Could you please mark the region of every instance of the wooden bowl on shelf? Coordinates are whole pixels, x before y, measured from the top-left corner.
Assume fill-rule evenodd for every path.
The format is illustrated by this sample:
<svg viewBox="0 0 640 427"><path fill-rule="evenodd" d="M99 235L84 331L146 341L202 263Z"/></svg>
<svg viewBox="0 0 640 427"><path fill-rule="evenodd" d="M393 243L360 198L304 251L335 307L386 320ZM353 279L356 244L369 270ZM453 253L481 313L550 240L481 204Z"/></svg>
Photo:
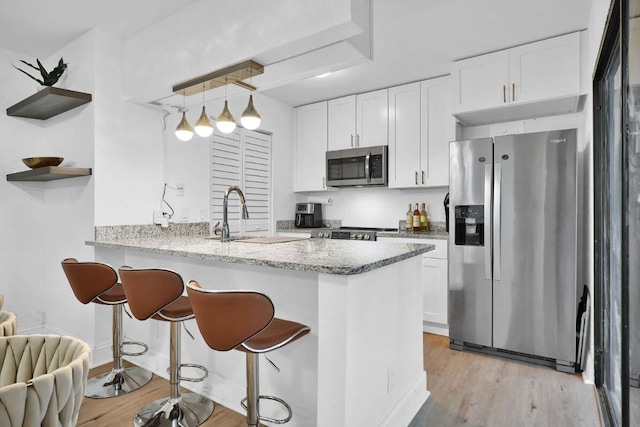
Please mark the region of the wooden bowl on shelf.
<svg viewBox="0 0 640 427"><path fill-rule="evenodd" d="M42 167L51 166L57 166L61 164L64 159L63 157L32 157L28 158L23 158L22 160L24 164L28 167L33 169Z"/></svg>

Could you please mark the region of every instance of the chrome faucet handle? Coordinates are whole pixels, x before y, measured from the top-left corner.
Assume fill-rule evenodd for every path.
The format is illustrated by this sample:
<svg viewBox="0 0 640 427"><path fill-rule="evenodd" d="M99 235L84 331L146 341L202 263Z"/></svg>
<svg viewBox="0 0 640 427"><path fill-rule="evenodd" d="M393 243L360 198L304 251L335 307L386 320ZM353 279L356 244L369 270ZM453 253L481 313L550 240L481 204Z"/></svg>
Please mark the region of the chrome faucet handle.
<svg viewBox="0 0 640 427"><path fill-rule="evenodd" d="M247 208L246 203L243 203L242 208L242 219L249 219L249 213Z"/></svg>

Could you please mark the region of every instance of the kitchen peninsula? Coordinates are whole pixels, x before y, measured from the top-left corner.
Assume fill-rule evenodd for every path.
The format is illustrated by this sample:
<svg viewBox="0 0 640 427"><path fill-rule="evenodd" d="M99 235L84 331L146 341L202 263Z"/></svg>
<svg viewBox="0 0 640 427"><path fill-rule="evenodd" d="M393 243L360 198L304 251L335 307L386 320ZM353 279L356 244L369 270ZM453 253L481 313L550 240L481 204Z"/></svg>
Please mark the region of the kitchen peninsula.
<svg viewBox="0 0 640 427"><path fill-rule="evenodd" d="M168 268L180 273L185 281L198 280L203 287L214 289L250 289L265 293L275 302L276 316L304 323L311 327L311 333L292 345L271 353L269 357L281 370L280 374L263 362L260 374L261 394L278 396L288 401L295 413L290 426L406 426L429 396L423 364L422 337L422 284L414 280L420 275L422 253L432 250L434 245L313 239L299 239L274 244L245 242L238 240L223 242L202 236L118 239L100 238L86 243L95 247L95 260L117 267L127 265L139 268ZM182 344L182 363L199 363L209 368L209 377L202 383L181 383L187 387L239 412L243 412L238 402L245 395L244 358L239 352L213 352L197 335L195 340L185 339ZM126 338L147 342L150 349L147 354L131 360L166 378L168 337L159 333L160 322L125 319ZM278 417L277 408L264 404L265 415ZM194 321L188 321L186 326L193 332L198 332Z"/></svg>

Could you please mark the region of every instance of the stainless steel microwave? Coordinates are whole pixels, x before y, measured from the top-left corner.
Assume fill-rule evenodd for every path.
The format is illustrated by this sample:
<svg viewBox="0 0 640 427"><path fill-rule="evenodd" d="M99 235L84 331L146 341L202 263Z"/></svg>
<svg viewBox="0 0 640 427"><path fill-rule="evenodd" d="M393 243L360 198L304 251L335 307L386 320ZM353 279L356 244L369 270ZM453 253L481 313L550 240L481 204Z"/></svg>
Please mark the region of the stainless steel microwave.
<svg viewBox="0 0 640 427"><path fill-rule="evenodd" d="M327 186L384 186L388 184L388 146L374 146L332 151L326 152L326 168Z"/></svg>

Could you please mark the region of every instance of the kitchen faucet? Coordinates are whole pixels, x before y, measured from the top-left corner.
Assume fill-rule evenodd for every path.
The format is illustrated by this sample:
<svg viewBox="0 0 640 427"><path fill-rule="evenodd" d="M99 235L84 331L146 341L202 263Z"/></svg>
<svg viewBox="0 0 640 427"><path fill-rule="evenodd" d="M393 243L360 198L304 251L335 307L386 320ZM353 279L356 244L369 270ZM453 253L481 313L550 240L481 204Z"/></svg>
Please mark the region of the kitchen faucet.
<svg viewBox="0 0 640 427"><path fill-rule="evenodd" d="M221 241L225 242L229 241L229 237L228 214L228 199L229 195L232 191L236 191L239 197L242 204L242 219L249 219L249 215L245 200L244 194L240 188L236 186L230 186L225 192L223 199L223 219Z"/></svg>

